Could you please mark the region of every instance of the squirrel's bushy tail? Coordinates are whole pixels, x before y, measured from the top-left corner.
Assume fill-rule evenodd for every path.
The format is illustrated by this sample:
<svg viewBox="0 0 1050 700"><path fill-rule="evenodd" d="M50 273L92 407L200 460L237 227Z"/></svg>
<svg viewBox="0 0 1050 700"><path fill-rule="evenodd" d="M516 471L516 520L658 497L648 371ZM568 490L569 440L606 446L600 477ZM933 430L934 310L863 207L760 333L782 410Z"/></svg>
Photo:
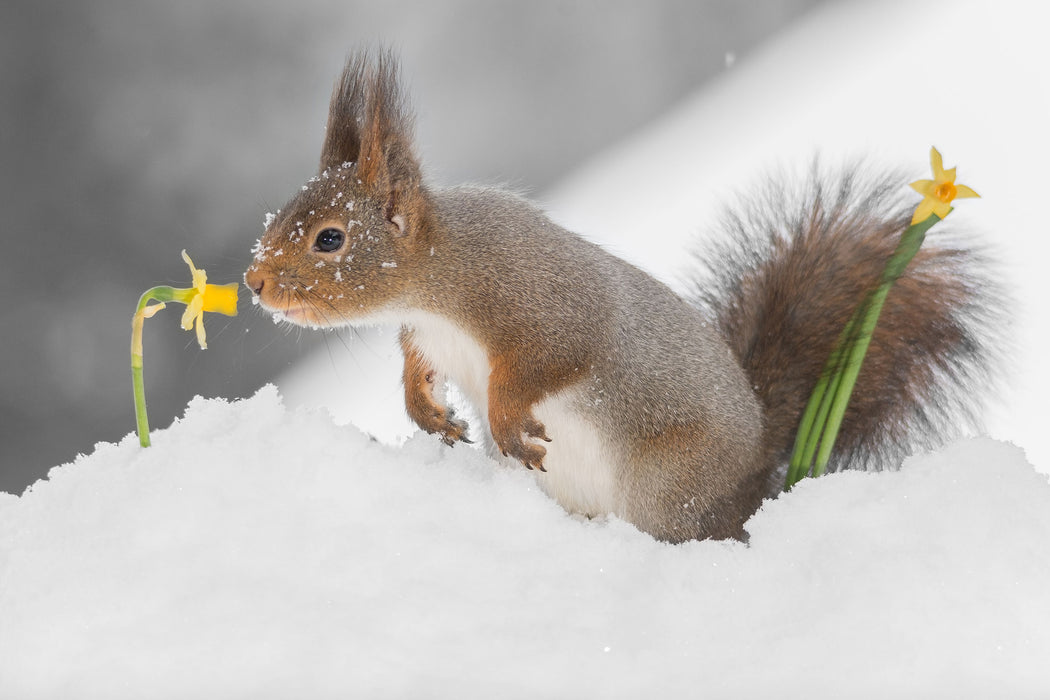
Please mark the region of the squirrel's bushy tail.
<svg viewBox="0 0 1050 700"><path fill-rule="evenodd" d="M710 311L748 375L765 409L767 452L772 468L771 492L780 489L801 414L842 329L865 294L874 288L917 203L906 201L906 179L891 176L873 182L848 173L834 178L821 177L815 168L804 192L794 192L772 185L725 219L725 235L698 256L704 270L693 288L693 300ZM889 293L842 425L829 468L859 467L899 460L907 450L930 445L976 422L975 396L983 395L994 367L996 331L1002 324L1002 297L985 254L952 233L950 220L931 229L922 248Z"/></svg>

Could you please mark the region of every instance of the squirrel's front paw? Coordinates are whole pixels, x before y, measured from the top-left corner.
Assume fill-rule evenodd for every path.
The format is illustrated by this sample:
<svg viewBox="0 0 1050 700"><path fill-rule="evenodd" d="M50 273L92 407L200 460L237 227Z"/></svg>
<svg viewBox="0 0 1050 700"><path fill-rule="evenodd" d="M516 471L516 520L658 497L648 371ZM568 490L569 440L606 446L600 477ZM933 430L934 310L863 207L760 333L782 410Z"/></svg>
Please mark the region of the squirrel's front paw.
<svg viewBox="0 0 1050 700"><path fill-rule="evenodd" d="M546 471L542 463L547 451L542 445L526 443L522 435L547 441L552 441L546 434L544 426L533 418L527 417L516 427L506 427L497 434L494 430L493 437L504 456L510 456L522 462L526 468Z"/></svg>
<svg viewBox="0 0 1050 700"><path fill-rule="evenodd" d="M472 443L467 437L468 423L456 418L453 409L432 404L424 407L412 406L417 410L409 410L410 416L419 427L429 434L437 434L444 443L450 446L457 442Z"/></svg>
<svg viewBox="0 0 1050 700"><path fill-rule="evenodd" d="M432 420L426 425L422 426L426 432L439 435L442 442L450 446L454 445L457 441L472 444L471 440L466 437L468 426L466 422L454 417L453 409L445 409L440 412L436 412L431 416Z"/></svg>

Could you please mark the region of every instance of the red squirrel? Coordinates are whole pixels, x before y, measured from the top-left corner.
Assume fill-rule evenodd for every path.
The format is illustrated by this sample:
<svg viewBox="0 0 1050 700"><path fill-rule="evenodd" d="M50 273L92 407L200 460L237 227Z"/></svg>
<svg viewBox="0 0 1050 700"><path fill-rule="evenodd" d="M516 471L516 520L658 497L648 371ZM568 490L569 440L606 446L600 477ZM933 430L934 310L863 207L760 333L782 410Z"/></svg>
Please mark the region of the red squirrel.
<svg viewBox="0 0 1050 700"><path fill-rule="evenodd" d="M334 90L318 171L268 223L244 279L261 307L294 324L312 327L383 324L399 325L406 410L417 426L450 444L468 440L468 428L441 400L446 380L453 382L476 407L485 425L475 432L497 452L534 470L540 486L569 511L592 517L612 513L661 540L744 537L744 523L767 497L777 494L803 408L838 335L865 292L874 286L911 213L886 180L860 183L847 174L828 187L816 176L801 200L766 193L732 221L721 248L700 257L708 271L688 301L643 271L559 226L525 198L501 189L482 187L435 188L425 184L413 145L412 118L400 88L397 61L390 52L352 54ZM839 468L895 452L926 437L972 398L972 382L987 373L990 346L982 323L992 312L994 294L978 250L927 243L889 295L841 430L834 459Z"/></svg>

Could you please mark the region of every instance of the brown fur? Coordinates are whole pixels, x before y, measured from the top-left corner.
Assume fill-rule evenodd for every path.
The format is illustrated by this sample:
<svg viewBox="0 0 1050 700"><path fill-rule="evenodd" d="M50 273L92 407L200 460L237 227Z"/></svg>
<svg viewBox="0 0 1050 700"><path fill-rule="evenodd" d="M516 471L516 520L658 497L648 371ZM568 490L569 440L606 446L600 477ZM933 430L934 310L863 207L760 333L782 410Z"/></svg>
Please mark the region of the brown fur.
<svg viewBox="0 0 1050 700"><path fill-rule="evenodd" d="M801 192L770 189L759 202L744 203L738 210L762 213L757 217L727 216L721 241L698 257L705 272L694 281L694 299L711 311L758 392L766 411L769 460L782 465L788 459L804 406L842 329L861 300L874 289L908 222L915 203L901 198L902 174L858 181L854 174L828 179L815 170ZM1001 328L1001 291L989 274L991 262L971 244L963 246L948 222L931 229L926 242L889 293L842 424L833 458L833 469L896 460L911 448L933 444L953 432L949 421L973 422L974 397L987 383Z"/></svg>
<svg viewBox="0 0 1050 700"><path fill-rule="evenodd" d="M723 244L700 259L710 268L690 304L647 274L553 223L532 204L505 190L464 187L430 190L423 182L392 55L352 56L334 92L319 173L270 221L244 279L265 308L297 324L328 327L373 322L401 322L406 411L419 426L450 444L466 439L466 427L434 392L446 376L470 387L496 450L538 471L537 482L568 508L590 515L613 512L662 540L744 536L744 524L766 496L775 493L801 410L844 323L877 278L906 221L906 208L891 197L891 180L858 184L847 174L830 187L816 176L798 198L775 190L743 209L751 218L730 218ZM919 435L941 427L952 409L966 409L963 392L986 373L989 346L980 330L994 301L979 255L967 248L933 244L934 235L889 296L844 425L835 465L860 465L873 456L898 455Z"/></svg>

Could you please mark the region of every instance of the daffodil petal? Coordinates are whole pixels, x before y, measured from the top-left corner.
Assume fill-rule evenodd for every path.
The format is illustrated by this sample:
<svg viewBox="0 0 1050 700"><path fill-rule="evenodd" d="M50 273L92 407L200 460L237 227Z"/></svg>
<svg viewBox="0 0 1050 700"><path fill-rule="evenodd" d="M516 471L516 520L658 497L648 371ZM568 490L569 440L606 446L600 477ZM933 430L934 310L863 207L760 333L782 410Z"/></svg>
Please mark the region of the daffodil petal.
<svg viewBox="0 0 1050 700"><path fill-rule="evenodd" d="M196 317L196 334L198 343L201 349L207 349L207 345L205 331L203 323L203 313L202 313Z"/></svg>
<svg viewBox="0 0 1050 700"><path fill-rule="evenodd" d="M935 147L931 147L930 161L932 170L936 181L942 181L944 172L942 156Z"/></svg>
<svg viewBox="0 0 1050 700"><path fill-rule="evenodd" d="M925 197L930 197L936 184L933 180L921 179L910 183L910 187Z"/></svg>
<svg viewBox="0 0 1050 700"><path fill-rule="evenodd" d="M188 304L181 320L181 327L185 330L192 330L194 319L203 314L203 299L199 294L193 297Z"/></svg>
<svg viewBox="0 0 1050 700"><path fill-rule="evenodd" d="M942 171L942 178L939 182L950 182L954 184L956 177L956 167Z"/></svg>
<svg viewBox="0 0 1050 700"><path fill-rule="evenodd" d="M937 201L928 197L923 199L917 207L915 211L911 222L913 225L927 219L934 211L934 203Z"/></svg>
<svg viewBox="0 0 1050 700"><path fill-rule="evenodd" d="M934 204L932 212L942 219L944 219L952 210L950 203L937 200Z"/></svg>
<svg viewBox="0 0 1050 700"><path fill-rule="evenodd" d="M196 269L184 248L182 251L182 257L190 268L193 287L197 289L198 292L203 292L205 288L207 278L205 270Z"/></svg>
<svg viewBox="0 0 1050 700"><path fill-rule="evenodd" d="M142 309L142 316L145 318L150 318L158 312L166 307L166 303L157 303L155 304L151 304Z"/></svg>
<svg viewBox="0 0 1050 700"><path fill-rule="evenodd" d="M981 196L971 188L965 185L957 184L956 187L957 192L956 197L959 198L967 198L974 197L978 198Z"/></svg>

